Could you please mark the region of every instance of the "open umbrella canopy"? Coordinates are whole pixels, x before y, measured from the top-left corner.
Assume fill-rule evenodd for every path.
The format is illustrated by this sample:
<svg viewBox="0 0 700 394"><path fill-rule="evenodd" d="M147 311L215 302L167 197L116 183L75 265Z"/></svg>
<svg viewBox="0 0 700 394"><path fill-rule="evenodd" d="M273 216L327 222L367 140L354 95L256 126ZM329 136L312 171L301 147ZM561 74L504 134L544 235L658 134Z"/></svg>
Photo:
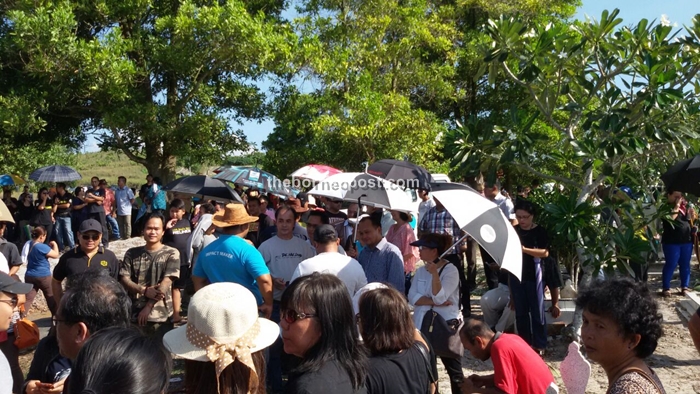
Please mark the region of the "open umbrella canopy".
<svg viewBox="0 0 700 394"><path fill-rule="evenodd" d="M7 174L3 175L0 175L0 186L13 186L26 183L22 178L17 175L11 174Z"/></svg>
<svg viewBox="0 0 700 394"><path fill-rule="evenodd" d="M508 271L520 279L522 272L522 247L515 229L496 204L485 198L468 186L456 183L432 183L431 195L443 205L460 227L464 231L471 236L491 255L501 268Z"/></svg>
<svg viewBox="0 0 700 394"><path fill-rule="evenodd" d="M391 159L384 159L376 162L370 165L367 170L368 173L391 181L408 189L423 189L430 190L430 184L433 180L431 175L426 169L411 162Z"/></svg>
<svg viewBox="0 0 700 394"><path fill-rule="evenodd" d="M700 155L697 155L691 158L681 161L675 164L661 176L661 178L667 188L676 191L690 193L696 196L700 196Z"/></svg>
<svg viewBox="0 0 700 394"><path fill-rule="evenodd" d="M14 219L6 205L1 199L0 202L0 222L8 222L15 223Z"/></svg>
<svg viewBox="0 0 700 394"><path fill-rule="evenodd" d="M81 179L82 177L76 170L68 166L54 165L40 168L31 173L29 177L31 179L38 182L68 182Z"/></svg>
<svg viewBox="0 0 700 394"><path fill-rule="evenodd" d="M214 178L231 182L238 185L257 189L266 192L288 197L293 197L297 194L292 189L281 180L275 176L256 167L233 167L220 168L221 171L216 174Z"/></svg>
<svg viewBox="0 0 700 394"><path fill-rule="evenodd" d="M164 186L162 190L193 195L202 196L206 199L214 199L220 201L230 201L244 203L237 192L222 180L213 178L203 175L195 175L180 178L173 181Z"/></svg>
<svg viewBox="0 0 700 394"><path fill-rule="evenodd" d="M310 164L300 168L292 173L290 177L298 179L306 179L314 182L318 182L324 180L330 176L342 173L342 171L330 166L317 164Z"/></svg>
<svg viewBox="0 0 700 394"><path fill-rule="evenodd" d="M319 183L306 194L326 197L331 199L342 200L350 202L358 202L365 205L381 208L409 212L413 211L413 205L410 197L401 187L386 180L367 173L340 173L327 178Z"/></svg>

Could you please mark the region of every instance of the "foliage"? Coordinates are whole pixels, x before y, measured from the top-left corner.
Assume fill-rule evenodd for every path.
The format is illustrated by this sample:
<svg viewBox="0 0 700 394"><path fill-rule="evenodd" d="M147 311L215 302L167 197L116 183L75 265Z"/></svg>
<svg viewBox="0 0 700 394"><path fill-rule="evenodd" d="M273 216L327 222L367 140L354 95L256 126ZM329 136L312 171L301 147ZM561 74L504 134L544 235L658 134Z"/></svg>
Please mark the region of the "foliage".
<svg viewBox="0 0 700 394"><path fill-rule="evenodd" d="M235 129L235 122L242 118L261 119L265 114L265 96L253 83L269 73L285 71L291 53L292 31L277 20L283 3L278 1L258 1L245 3L239 0L229 0L220 2L143 0L127 3L111 0L88 2L63 0L55 2L14 1L7 13L6 33L2 37L6 51L21 54L23 64L20 73L33 81L32 87L43 94L73 105L78 109L59 108L61 114L77 117L85 129L102 132L101 147L123 151L131 160L143 165L151 172L167 179L174 175L177 156L185 156L198 162L221 159L230 152L247 148L247 142L241 132Z"/></svg>
<svg viewBox="0 0 700 394"><path fill-rule="evenodd" d="M50 144L47 148L46 144L40 143L30 143L12 147L8 145L6 149L0 157L0 173L5 174L16 174L29 182L28 176L35 170L42 167L52 165L60 165L75 166L77 162L75 155L59 143Z"/></svg>
<svg viewBox="0 0 700 394"><path fill-rule="evenodd" d="M627 181L636 183L643 196L639 201L652 201L651 193L656 177L640 178L649 172L641 170L649 160L662 161L669 158L669 152L686 152L690 147L688 141L697 138L696 128L698 105L694 88L700 86L697 75L700 70L700 17L696 17L683 36L672 32L672 27L643 20L633 27L623 27L616 11L603 13L599 21L576 22L572 24L543 24L512 17L490 20L486 29L491 39L491 48L485 57L489 80L504 78L528 91L529 101L522 107L512 132L496 127L489 131L490 143L477 146L473 129L463 128L459 152L452 164L479 167L485 163L494 166L509 164L546 179L551 179L567 187L572 196L561 220L569 219L567 237L578 233L577 256L585 265L616 264L622 265L637 254L635 231L642 228L647 219L638 220L644 205L618 207L616 217L618 229L591 240L586 238L585 227L573 220L577 204L584 204L603 182L617 186L624 172ZM555 135L541 133L533 126L538 118L556 131ZM564 163L564 171L548 174L539 170L553 163ZM545 152L536 149L538 141L547 136L555 148Z"/></svg>

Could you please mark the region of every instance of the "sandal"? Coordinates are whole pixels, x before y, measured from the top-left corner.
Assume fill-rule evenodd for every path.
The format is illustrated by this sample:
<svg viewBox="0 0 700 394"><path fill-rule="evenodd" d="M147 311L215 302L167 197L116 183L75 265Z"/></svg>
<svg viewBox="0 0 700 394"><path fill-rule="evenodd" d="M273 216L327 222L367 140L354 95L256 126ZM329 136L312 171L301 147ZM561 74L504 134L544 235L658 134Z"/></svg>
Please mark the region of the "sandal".
<svg viewBox="0 0 700 394"><path fill-rule="evenodd" d="M682 296L686 296L688 292L689 292L693 291L689 288L682 288L679 293Z"/></svg>
<svg viewBox="0 0 700 394"><path fill-rule="evenodd" d="M660 294L660 296L664 298L668 298L671 297L671 293L670 290L663 290Z"/></svg>

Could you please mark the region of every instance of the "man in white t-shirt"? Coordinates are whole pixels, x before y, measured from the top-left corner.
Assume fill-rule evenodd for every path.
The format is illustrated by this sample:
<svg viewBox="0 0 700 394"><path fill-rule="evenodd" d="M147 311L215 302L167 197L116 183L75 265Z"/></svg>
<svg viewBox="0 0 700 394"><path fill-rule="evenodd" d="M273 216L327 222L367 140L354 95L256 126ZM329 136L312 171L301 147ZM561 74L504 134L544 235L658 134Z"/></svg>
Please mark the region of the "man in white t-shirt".
<svg viewBox="0 0 700 394"><path fill-rule="evenodd" d="M421 201L419 204L418 213L417 223L420 224L420 223L426 215L428 211L436 205L434 200L431 197L428 190L424 189L418 189L417 194Z"/></svg>
<svg viewBox="0 0 700 394"><path fill-rule="evenodd" d="M283 206L277 210L276 215L277 231L276 235L261 244L259 250L263 257L273 279L273 297L274 301L280 301L281 296L288 284L298 264L305 260L314 256L315 252L309 243L302 239L295 236L293 233L296 222L295 217L295 212L291 207Z"/></svg>
<svg viewBox="0 0 700 394"><path fill-rule="evenodd" d="M294 273L290 282L301 276L309 275L315 272L332 274L338 277L346 286L351 297L355 294L355 292L368 283L363 269L358 261L348 256L344 255L338 253L339 239L333 226L329 224L323 224L316 227L313 236L313 241L316 247L317 256L303 261L298 265Z"/></svg>

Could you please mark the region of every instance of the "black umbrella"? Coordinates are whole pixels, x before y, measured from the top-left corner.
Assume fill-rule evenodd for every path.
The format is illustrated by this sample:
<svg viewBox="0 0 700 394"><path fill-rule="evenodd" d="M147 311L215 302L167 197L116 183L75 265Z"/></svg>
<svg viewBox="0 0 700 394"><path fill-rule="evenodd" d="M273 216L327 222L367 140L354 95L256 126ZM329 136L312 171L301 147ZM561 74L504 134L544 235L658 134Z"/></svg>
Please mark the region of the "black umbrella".
<svg viewBox="0 0 700 394"><path fill-rule="evenodd" d="M386 179L410 189L423 189L430 190L430 184L433 180L431 175L426 169L422 167L407 161L388 159L384 159L376 162L368 167L367 173Z"/></svg>
<svg viewBox="0 0 700 394"><path fill-rule="evenodd" d="M68 166L54 165L40 168L31 173L29 178L38 182L68 182L81 179L83 177L74 169Z"/></svg>
<svg viewBox="0 0 700 394"><path fill-rule="evenodd" d="M256 167L235 166L229 167L220 167L214 178L224 180L238 185L256 189L266 192L288 197L294 197L296 194L285 182L273 175Z"/></svg>
<svg viewBox="0 0 700 394"><path fill-rule="evenodd" d="M514 228L498 206L478 193L468 186L456 183L432 183L431 195L440 202L464 232L471 236L491 255L501 268L509 271L521 280L522 266L522 247L518 236Z"/></svg>
<svg viewBox="0 0 700 394"><path fill-rule="evenodd" d="M200 195L207 198L223 201L231 201L240 203L244 203L237 192L228 185L225 181L218 179L214 179L204 175L196 175L183 177L173 181L164 186L162 190L194 195Z"/></svg>
<svg viewBox="0 0 700 394"><path fill-rule="evenodd" d="M700 155L696 155L695 157L678 162L662 175L661 178L668 189L692 194L696 196L700 196Z"/></svg>

